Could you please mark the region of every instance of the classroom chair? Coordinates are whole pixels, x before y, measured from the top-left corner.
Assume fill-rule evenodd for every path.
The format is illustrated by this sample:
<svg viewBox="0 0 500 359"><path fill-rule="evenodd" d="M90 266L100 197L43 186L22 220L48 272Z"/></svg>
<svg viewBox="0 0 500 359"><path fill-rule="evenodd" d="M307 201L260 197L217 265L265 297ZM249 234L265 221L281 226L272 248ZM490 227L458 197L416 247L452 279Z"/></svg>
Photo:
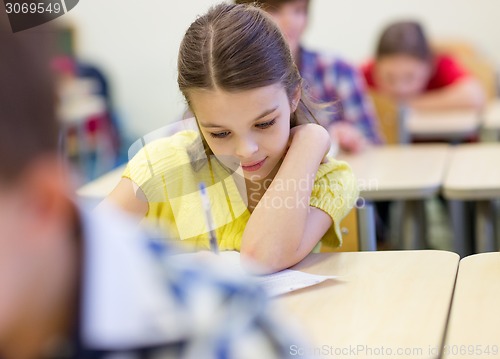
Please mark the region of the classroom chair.
<svg viewBox="0 0 500 359"><path fill-rule="evenodd" d="M357 212L355 208L353 208L346 217L342 220L341 224L341 228L343 239L343 243L342 247L336 248L324 245L321 246L321 252L355 252L360 250L359 242L358 229L358 223Z"/></svg>
<svg viewBox="0 0 500 359"><path fill-rule="evenodd" d="M465 41L459 40L442 40L434 43L433 47L436 52L446 53L456 58L458 62L474 76L481 84L487 96L487 100L490 101L498 96L498 70L488 58L485 54L483 54L473 45Z"/></svg>
<svg viewBox="0 0 500 359"><path fill-rule="evenodd" d="M405 142L403 128L400 122L400 110L396 102L388 96L374 90L369 90L368 93L374 105L381 133L386 144L397 144Z"/></svg>

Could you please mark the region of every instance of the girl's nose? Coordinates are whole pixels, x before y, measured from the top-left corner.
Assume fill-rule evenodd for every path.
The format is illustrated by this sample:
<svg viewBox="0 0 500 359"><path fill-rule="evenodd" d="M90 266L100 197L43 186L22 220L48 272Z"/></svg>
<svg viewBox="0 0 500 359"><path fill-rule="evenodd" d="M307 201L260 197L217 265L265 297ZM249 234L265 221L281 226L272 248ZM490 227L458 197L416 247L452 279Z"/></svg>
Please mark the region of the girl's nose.
<svg viewBox="0 0 500 359"><path fill-rule="evenodd" d="M252 158L253 155L257 152L258 148L257 142L250 138L246 138L239 141L236 151L236 156L242 159L248 158Z"/></svg>

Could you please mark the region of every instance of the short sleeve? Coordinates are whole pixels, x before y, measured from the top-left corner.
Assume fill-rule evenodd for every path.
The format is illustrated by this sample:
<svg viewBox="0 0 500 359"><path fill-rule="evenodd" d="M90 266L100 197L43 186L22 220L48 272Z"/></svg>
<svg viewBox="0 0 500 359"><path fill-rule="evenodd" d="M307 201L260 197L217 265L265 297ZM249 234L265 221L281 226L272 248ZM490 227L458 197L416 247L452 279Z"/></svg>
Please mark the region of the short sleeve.
<svg viewBox="0 0 500 359"><path fill-rule="evenodd" d="M177 237L182 240L207 243L207 237L208 229L200 194L200 183L204 183L211 205L211 210L214 229L219 229L233 222L247 211L246 203L241 197L239 188L244 184L244 178L236 172L229 172L213 157L207 157L205 153L198 133L191 131L184 131L169 137L156 140L142 147L131 160L122 176L133 181L135 186L141 189L148 201L148 211L145 217L152 222L171 231Z"/></svg>
<svg viewBox="0 0 500 359"><path fill-rule="evenodd" d="M353 207L358 197L359 192L356 180L349 165L345 162L335 160L330 158L327 163L320 165L315 180L310 200L310 206L320 209L327 213L333 219L333 224L322 239L323 243L329 246L337 247L342 245L342 239L340 227L340 223Z"/></svg>
<svg viewBox="0 0 500 359"><path fill-rule="evenodd" d="M452 57L447 55L438 55L436 59L435 67L435 71L430 80L428 86L428 90L433 90L442 88L451 85L455 83L461 79L467 77L468 75L467 71Z"/></svg>
<svg viewBox="0 0 500 359"><path fill-rule="evenodd" d="M370 61L361 66L360 70L364 77L367 86L372 89L376 89L376 85L373 78L374 67L374 63L373 60Z"/></svg>
<svg viewBox="0 0 500 359"><path fill-rule="evenodd" d="M145 145L131 158L122 176L131 180L143 191L149 203L166 202L168 198L167 191L167 186L171 192L174 185L179 186L179 178L187 178L186 172L192 172L192 162L187 150L197 139L197 134L192 131L184 131L172 136L159 139Z"/></svg>

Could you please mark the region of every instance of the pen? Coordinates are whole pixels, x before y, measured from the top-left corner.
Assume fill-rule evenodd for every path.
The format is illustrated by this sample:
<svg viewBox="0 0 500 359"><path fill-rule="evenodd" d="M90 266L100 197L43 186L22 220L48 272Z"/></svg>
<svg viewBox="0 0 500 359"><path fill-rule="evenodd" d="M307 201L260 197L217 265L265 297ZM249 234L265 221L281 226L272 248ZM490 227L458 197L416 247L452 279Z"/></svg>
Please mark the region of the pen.
<svg viewBox="0 0 500 359"><path fill-rule="evenodd" d="M215 235L214 226L210 205L210 200L204 183L202 181L199 185L201 196L203 208L204 208L205 216L209 232L210 242L210 247L213 252L217 254L219 253L218 247L218 243Z"/></svg>

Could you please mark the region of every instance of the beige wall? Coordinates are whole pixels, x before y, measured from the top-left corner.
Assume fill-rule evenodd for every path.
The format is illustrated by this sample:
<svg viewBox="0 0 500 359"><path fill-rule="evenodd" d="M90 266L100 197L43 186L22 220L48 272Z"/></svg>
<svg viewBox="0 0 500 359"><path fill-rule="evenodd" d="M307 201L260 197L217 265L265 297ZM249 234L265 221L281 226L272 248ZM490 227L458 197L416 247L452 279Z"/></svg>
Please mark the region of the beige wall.
<svg viewBox="0 0 500 359"><path fill-rule="evenodd" d="M420 20L425 26L428 34L433 38L460 38L469 40L475 43L483 52L487 52L496 62L500 64L500 1L496 0L348 0L344 1L336 0L313 0L311 24L309 31L306 36L307 43L315 46L337 50L350 59L357 61L361 61L371 54L381 29L386 23L401 18L410 18Z"/></svg>
<svg viewBox="0 0 500 359"><path fill-rule="evenodd" d="M176 83L176 59L178 46L185 30L198 14L202 14L210 5L220 2L213 0L82 0L63 20L75 22L78 29L78 51L81 57L98 64L108 73L126 132L130 136L139 136L177 118L184 107L184 102L178 91ZM381 27L388 21L402 17L420 19L433 37L446 38L460 37L472 41L495 62L500 64L500 0L312 0L312 19L304 41L311 47L335 51L351 61L360 62L370 55Z"/></svg>

